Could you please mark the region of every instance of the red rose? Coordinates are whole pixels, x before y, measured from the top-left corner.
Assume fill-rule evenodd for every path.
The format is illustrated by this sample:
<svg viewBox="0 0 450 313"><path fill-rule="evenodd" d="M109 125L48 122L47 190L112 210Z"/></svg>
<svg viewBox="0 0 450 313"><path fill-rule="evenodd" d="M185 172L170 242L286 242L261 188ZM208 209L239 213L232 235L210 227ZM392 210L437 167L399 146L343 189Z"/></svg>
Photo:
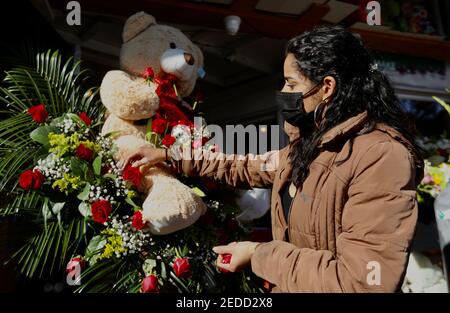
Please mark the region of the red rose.
<svg viewBox="0 0 450 313"><path fill-rule="evenodd" d="M168 134L166 134L162 140L162 144L167 147L169 147L175 143L176 139L172 135Z"/></svg>
<svg viewBox="0 0 450 313"><path fill-rule="evenodd" d="M191 268L189 262L187 258L178 258L174 261L173 265L173 269L177 277L184 278L188 278L192 276Z"/></svg>
<svg viewBox="0 0 450 313"><path fill-rule="evenodd" d="M91 210L94 222L100 223L101 224L105 223L108 219L110 213L111 213L112 209L111 205L108 201L104 200L99 200L91 204Z"/></svg>
<svg viewBox="0 0 450 313"><path fill-rule="evenodd" d="M35 169L36 170L27 170L22 173L19 178L19 183L20 187L26 190L32 189L36 190L40 189L44 181L44 176L39 170Z"/></svg>
<svg viewBox="0 0 450 313"><path fill-rule="evenodd" d="M232 256L231 254L224 254L222 255L222 259L221 263L224 264L230 264ZM225 269L221 268L219 268L220 271L224 273L228 273L229 271Z"/></svg>
<svg viewBox="0 0 450 313"><path fill-rule="evenodd" d="M81 112L79 115L80 119L88 126L90 126L92 122L88 115L84 112Z"/></svg>
<svg viewBox="0 0 450 313"><path fill-rule="evenodd" d="M141 288L141 292L146 293L157 293L159 292L158 285L158 280L156 276L152 274L148 276L143 279Z"/></svg>
<svg viewBox="0 0 450 313"><path fill-rule="evenodd" d="M122 176L124 180L129 181L134 187L138 187L140 185L142 177L142 175L138 167L133 167L133 166L129 164L124 168Z"/></svg>
<svg viewBox="0 0 450 313"><path fill-rule="evenodd" d="M152 68L153 67L147 67L144 71L142 75L144 79L150 79L148 78L153 79L154 77L154 72Z"/></svg>
<svg viewBox="0 0 450 313"><path fill-rule="evenodd" d="M177 99L178 98L175 91L174 85L169 83L164 83L158 85L155 92L160 98L165 96L166 97Z"/></svg>
<svg viewBox="0 0 450 313"><path fill-rule="evenodd" d="M133 226L136 230L140 230L144 228L146 224L146 223L143 222L142 217L142 212L140 211L136 211L133 216L132 219L132 228Z"/></svg>
<svg viewBox="0 0 450 313"><path fill-rule="evenodd" d="M66 273L69 273L76 269L76 268L78 265L81 272L87 267L87 262L80 257L73 257L69 262L66 267Z"/></svg>
<svg viewBox="0 0 450 313"><path fill-rule="evenodd" d="M152 121L152 131L158 134L162 134L165 132L168 122L167 120L161 118L157 118Z"/></svg>
<svg viewBox="0 0 450 313"><path fill-rule="evenodd" d="M81 159L86 160L88 161L92 159L93 155L93 151L89 148L88 148L83 144L79 144L75 152L76 156L77 156Z"/></svg>
<svg viewBox="0 0 450 313"><path fill-rule="evenodd" d="M159 115L162 116L166 117L169 123L169 126L174 126L178 124L188 125L189 123L189 119L187 115L179 108L176 101L167 97L161 97L160 99L160 103L158 111Z"/></svg>
<svg viewBox="0 0 450 313"><path fill-rule="evenodd" d="M158 85L162 85L166 84L169 85L173 85L178 79L175 75L163 72L160 72L156 78L155 77L155 81Z"/></svg>
<svg viewBox="0 0 450 313"><path fill-rule="evenodd" d="M39 123L43 123L47 120L48 116L48 113L45 108L44 104L40 104L29 108L27 112L32 118L35 122Z"/></svg>

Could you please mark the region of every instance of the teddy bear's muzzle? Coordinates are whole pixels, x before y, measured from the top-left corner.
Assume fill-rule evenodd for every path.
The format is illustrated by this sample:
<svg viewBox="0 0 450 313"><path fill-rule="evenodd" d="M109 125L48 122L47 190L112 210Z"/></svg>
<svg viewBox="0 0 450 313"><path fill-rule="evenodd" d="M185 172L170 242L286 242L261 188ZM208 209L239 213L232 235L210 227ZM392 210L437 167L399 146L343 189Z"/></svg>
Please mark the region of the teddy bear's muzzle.
<svg viewBox="0 0 450 313"><path fill-rule="evenodd" d="M172 48L165 51L161 57L160 62L162 70L167 73L172 74L179 78L182 81L187 81L192 79L193 75L195 75L195 60L194 56L190 53L186 52L182 49L176 48Z"/></svg>

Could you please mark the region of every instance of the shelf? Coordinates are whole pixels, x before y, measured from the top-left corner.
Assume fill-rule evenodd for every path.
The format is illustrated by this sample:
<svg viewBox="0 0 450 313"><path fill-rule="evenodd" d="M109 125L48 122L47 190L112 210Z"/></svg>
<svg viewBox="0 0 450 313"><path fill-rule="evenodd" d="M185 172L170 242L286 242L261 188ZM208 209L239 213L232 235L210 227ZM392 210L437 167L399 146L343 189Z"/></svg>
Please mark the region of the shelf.
<svg viewBox="0 0 450 313"><path fill-rule="evenodd" d="M361 35L361 36L368 47L374 50L418 57L422 57L450 61L450 41L447 41L438 36L408 33L390 30L383 28L379 30L376 30L377 26L362 27L352 26L350 30ZM369 29L369 27L374 29L375 30Z"/></svg>

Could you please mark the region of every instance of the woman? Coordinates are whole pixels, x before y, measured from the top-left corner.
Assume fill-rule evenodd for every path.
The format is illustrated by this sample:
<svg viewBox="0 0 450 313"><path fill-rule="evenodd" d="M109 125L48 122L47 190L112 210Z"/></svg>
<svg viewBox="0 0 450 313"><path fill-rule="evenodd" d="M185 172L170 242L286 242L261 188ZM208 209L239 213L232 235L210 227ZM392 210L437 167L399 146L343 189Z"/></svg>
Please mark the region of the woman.
<svg viewBox="0 0 450 313"><path fill-rule="evenodd" d="M358 38L340 27L320 27L288 41L284 66L285 84L277 99L286 120L285 129L290 138L290 145L279 151L273 151L255 158L248 155L240 160L231 154L222 159L220 153L203 153L201 159L174 161L181 170L190 175L208 176L235 186L273 188L271 213L273 241L265 243L237 242L213 248L218 255L217 266L235 272L250 264L255 274L274 285L273 291L286 292L394 292L400 289L407 265L409 250L415 229L417 214L415 188L423 174L423 162L413 140L411 128L386 77L373 67L369 53ZM159 149L142 149L124 159L124 163L137 158L134 166L165 161L166 151ZM223 254L232 254L230 264L221 264Z"/></svg>

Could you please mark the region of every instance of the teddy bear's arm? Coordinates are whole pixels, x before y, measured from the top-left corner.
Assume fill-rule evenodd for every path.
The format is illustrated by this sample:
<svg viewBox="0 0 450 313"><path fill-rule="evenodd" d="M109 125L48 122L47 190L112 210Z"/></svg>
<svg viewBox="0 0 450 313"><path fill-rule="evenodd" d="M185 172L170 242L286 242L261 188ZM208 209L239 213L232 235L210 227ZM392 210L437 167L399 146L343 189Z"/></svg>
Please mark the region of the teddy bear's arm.
<svg viewBox="0 0 450 313"><path fill-rule="evenodd" d="M155 91L156 87L154 83L149 82L142 78L129 75L125 72L118 70L114 70L108 72L103 79L100 89L101 100L110 113L115 115L120 118L127 120L139 120L149 118L154 115L159 106L159 98Z"/></svg>

